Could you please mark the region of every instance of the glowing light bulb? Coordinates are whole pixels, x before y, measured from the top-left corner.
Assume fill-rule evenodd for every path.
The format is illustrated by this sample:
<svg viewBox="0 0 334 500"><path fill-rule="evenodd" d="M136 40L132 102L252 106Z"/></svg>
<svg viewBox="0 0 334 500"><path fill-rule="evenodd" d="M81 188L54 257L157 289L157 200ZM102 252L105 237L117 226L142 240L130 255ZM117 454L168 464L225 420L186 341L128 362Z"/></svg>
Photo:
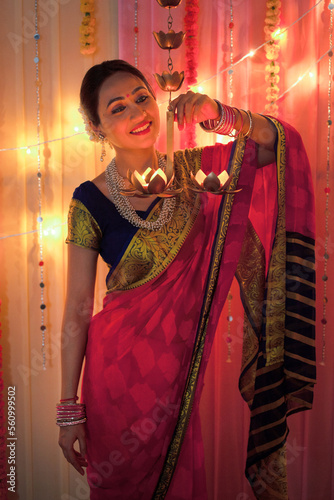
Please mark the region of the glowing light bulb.
<svg viewBox="0 0 334 500"><path fill-rule="evenodd" d="M314 73L310 71L309 73L309 77L312 78L314 77Z"/></svg>
<svg viewBox="0 0 334 500"><path fill-rule="evenodd" d="M75 132L79 132L79 127L77 126L75 126L74 129Z"/></svg>
<svg viewBox="0 0 334 500"><path fill-rule="evenodd" d="M202 93L204 89L202 88L204 87L200 86L198 88L198 92Z"/></svg>
<svg viewBox="0 0 334 500"><path fill-rule="evenodd" d="M31 153L31 149L29 148L27 148L26 153L30 155Z"/></svg>
<svg viewBox="0 0 334 500"><path fill-rule="evenodd" d="M281 33L281 28L279 28L274 32L272 33L272 37L273 39L278 38Z"/></svg>
<svg viewBox="0 0 334 500"><path fill-rule="evenodd" d="M253 57L255 53L253 50L251 50L248 55L251 57Z"/></svg>

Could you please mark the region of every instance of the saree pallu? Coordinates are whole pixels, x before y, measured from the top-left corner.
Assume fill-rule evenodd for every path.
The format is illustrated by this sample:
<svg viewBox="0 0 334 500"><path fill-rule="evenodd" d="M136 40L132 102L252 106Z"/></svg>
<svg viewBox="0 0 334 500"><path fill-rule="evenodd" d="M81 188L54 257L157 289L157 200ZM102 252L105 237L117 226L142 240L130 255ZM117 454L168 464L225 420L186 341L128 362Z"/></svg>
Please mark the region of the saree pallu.
<svg viewBox="0 0 334 500"><path fill-rule="evenodd" d="M93 317L89 330L82 393L87 410L88 479L91 489L91 499L139 500L156 499L178 500L206 498L204 458L198 408L205 370L208 361L219 316L235 272L241 285L241 294L245 308L245 340L240 390L251 409L251 426L248 452L247 473L257 498L285 498L284 462L281 457L286 434L287 392L294 392L292 408L302 407L305 400L310 403L309 390L313 380L304 362L313 355L310 351L301 356L286 346L303 335L289 324L289 341L285 341L286 325L282 325L288 298L282 282L281 264L287 264L280 252L286 236L283 187L285 174L281 168L277 184L278 197L272 198L271 183L268 189L269 216L265 214L264 223L258 222L257 209L262 213L261 183L256 181L257 152L254 142L240 139L232 146L205 148L196 155L188 150L175 154L177 175L182 177L187 169L220 172L225 168L234 174L232 188L242 189L237 194L220 197L205 195L195 198L187 219L180 229L176 220L171 220L170 229L175 236L175 243L154 266L143 273L143 255L161 250L163 243L144 230L138 230L115 266L109 280L115 286L107 296L103 310ZM273 387L281 404L280 412L266 413L263 404ZM274 453L279 453L282 481L278 481L266 460ZM296 217L293 202L289 214L294 236L302 234L301 213ZM271 311L271 305L277 302L276 288L270 284L276 280L281 285L279 307ZM284 128L275 121L279 134L279 149L283 144ZM277 168L286 163L285 148L281 148ZM139 275L138 281L127 285L125 277L134 273ZM294 322L299 313L297 303L289 306ZM247 264L249 254L256 264L256 277ZM303 366L301 376L296 376L295 361ZM292 286L306 282L305 272ZM267 328L267 324L276 324L275 334ZM285 282L299 272L294 267ZM147 219L157 217L156 206ZM274 178L273 169L268 168L269 177ZM263 419L269 416L268 425L263 425ZM260 171L260 176L265 176L266 167Z"/></svg>

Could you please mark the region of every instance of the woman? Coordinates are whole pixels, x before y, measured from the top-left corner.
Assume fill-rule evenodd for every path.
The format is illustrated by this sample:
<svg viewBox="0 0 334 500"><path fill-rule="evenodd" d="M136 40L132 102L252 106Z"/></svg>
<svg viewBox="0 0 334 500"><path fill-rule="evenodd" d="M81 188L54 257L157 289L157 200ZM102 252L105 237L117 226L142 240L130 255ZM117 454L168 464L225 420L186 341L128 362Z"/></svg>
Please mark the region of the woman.
<svg viewBox="0 0 334 500"><path fill-rule="evenodd" d="M205 130L238 135L237 141L225 145L176 152L174 162L176 181L184 190L174 198L144 197L123 197L120 191L129 187L127 171L143 173L148 167L165 169L165 158L154 150L159 131L159 112L153 91L144 76L135 68L123 61L115 60L96 65L87 72L81 87L81 106L94 136L114 147L115 158L103 173L75 190L69 211L68 256L68 287L63 326L62 377L62 400L58 407L59 443L67 460L83 475L86 465L92 499L206 499L203 451L198 409L204 374L218 319L234 275L239 279L245 311L245 345L240 383L241 391L251 410L251 429L248 453L247 474L258 498L286 497L284 442L287 434L286 414L311 405L314 376L313 313L314 289L312 255L313 222L312 215L312 194L307 160L299 135L289 127L262 116L224 106L205 95L188 92L173 100L170 107L180 130L189 124L200 123ZM227 171L233 175L230 190L239 190L235 195L198 194L191 189L190 174L200 168L206 173ZM92 318L96 265L99 252L108 265L107 292L103 310ZM79 378L85 356L82 396L85 407L76 403ZM303 187L302 198L294 202L296 181ZM80 452L74 451L73 444L79 442ZM303 296L308 297L308 306L304 308ZM298 259L286 258L297 253ZM302 348L303 357L295 354ZM277 154L277 170L273 163Z"/></svg>

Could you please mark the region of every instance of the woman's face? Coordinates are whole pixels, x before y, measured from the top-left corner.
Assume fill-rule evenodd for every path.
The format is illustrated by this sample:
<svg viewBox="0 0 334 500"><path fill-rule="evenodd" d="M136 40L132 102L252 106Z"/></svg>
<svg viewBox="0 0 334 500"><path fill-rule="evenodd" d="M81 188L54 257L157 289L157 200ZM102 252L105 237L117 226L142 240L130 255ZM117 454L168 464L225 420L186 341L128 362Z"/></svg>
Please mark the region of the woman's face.
<svg viewBox="0 0 334 500"><path fill-rule="evenodd" d="M98 112L100 119L100 123L98 129L106 138L114 148L116 152L119 150L132 150L150 148L154 145L158 136L160 127L159 109L155 100L146 87L143 81L130 73L118 72L105 80L101 87L99 97Z"/></svg>

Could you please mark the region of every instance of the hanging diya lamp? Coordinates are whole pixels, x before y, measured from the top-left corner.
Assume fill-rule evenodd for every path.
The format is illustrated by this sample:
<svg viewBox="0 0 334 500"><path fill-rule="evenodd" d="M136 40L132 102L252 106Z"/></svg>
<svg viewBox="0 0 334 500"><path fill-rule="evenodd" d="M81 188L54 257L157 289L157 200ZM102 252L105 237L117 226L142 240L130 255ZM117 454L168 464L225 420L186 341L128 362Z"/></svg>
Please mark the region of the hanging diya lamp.
<svg viewBox="0 0 334 500"><path fill-rule="evenodd" d="M168 109L166 114L167 126L167 158L166 169L165 173L161 168L156 169L148 168L142 175L136 171L132 172L128 171L127 178L130 183L130 188L121 190L121 195L128 196L147 197L151 196L166 197L171 197L175 196L181 192L182 188L177 189L173 187L174 175L173 163L174 147L174 112ZM161 75L154 74L157 83L163 91L169 92L169 106L171 102L171 93L179 90L184 80L184 71L181 72L173 71L173 64L171 56L171 50L175 50L182 45L185 35L182 31L176 33L172 28L173 22L173 18L171 14L171 8L175 8L180 4L182 0L157 0L160 6L169 9L168 24L168 30L166 34L162 31L157 32L153 32L154 37L160 48L169 52L168 63L168 71L163 71Z"/></svg>
<svg viewBox="0 0 334 500"><path fill-rule="evenodd" d="M167 163L166 172L167 178L173 176L174 133L174 112L170 110L171 97L171 93L179 90L184 80L184 71L180 72L174 71L172 58L171 57L171 50L175 50L181 46L185 37L185 33L181 31L177 33L172 29L173 23L173 18L171 14L171 8L175 8L180 4L182 0L157 0L160 6L170 9L167 21L168 25L168 30L166 34L162 31L157 32L153 32L154 37L160 48L164 50L168 50L168 71L163 71L161 75L156 73L153 75L162 91L169 92L169 105L166 114L167 128L166 126L167 136Z"/></svg>

